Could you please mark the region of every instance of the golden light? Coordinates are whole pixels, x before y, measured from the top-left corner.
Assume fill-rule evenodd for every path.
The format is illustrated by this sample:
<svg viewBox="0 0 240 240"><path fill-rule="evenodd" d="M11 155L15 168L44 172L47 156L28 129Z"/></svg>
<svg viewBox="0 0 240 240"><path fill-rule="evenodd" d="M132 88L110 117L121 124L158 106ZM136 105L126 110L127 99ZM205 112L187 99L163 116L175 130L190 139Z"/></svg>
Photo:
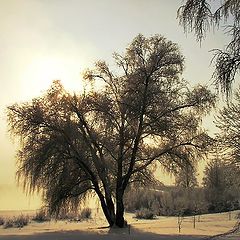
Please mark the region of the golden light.
<svg viewBox="0 0 240 240"><path fill-rule="evenodd" d="M61 59L46 57L42 58L34 59L31 63L27 65L21 80L21 85L24 98L30 98L38 96L44 91L48 89L52 83L53 80L60 80L65 88L70 91L82 91L81 71L83 71L85 67L83 67L83 62L80 63L75 60Z"/></svg>

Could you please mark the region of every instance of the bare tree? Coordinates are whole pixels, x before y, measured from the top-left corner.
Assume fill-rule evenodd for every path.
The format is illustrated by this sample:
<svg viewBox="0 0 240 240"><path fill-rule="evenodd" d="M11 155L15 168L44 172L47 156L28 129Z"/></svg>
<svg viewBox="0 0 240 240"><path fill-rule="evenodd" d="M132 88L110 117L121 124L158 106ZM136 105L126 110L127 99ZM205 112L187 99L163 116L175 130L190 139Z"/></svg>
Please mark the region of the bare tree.
<svg viewBox="0 0 240 240"><path fill-rule="evenodd" d="M192 32L196 35L197 41L202 41L205 37L207 31L212 30L221 26L224 25L226 34L231 38L225 49L214 49L214 53L215 69L213 76L216 85L220 87L223 93L225 93L228 98L231 93L232 82L236 79L240 69L240 0L209 1L211 0L185 0L185 4L179 8L178 12L178 16L180 23L184 28L184 32Z"/></svg>
<svg viewBox="0 0 240 240"><path fill-rule="evenodd" d="M48 203L52 213L58 213L62 207L76 207L87 194L95 193L100 200L103 211L110 226L116 225L120 227L124 227L124 210L123 197L127 186L133 182L141 182L145 184L154 179L155 162L159 161L167 170L172 171L186 162L190 164L206 151L211 140L199 126L203 115L210 111L215 102L215 96L202 85L190 90L187 83L180 78L184 65L183 57L180 53L177 45L158 35L148 38L138 35L128 47L124 55L113 54L118 67L113 72L103 60L96 63L95 69L86 71L84 75L85 81L93 84L98 81L103 81L101 90L86 91L82 94L70 94L66 92L60 82L56 81L44 95L29 102L17 104L8 107L8 120L11 133L15 136L20 136L21 146L18 155L18 170L17 175L24 185L30 192L42 189L44 199Z"/></svg>

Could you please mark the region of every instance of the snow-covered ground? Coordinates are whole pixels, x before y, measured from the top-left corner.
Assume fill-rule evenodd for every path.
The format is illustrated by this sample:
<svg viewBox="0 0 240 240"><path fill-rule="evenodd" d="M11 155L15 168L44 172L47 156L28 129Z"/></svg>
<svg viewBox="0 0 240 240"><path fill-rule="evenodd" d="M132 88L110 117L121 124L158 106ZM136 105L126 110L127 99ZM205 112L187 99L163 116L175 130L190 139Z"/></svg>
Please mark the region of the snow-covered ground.
<svg viewBox="0 0 240 240"><path fill-rule="evenodd" d="M80 222L58 221L54 221L39 223L32 221L26 226L20 229L16 228L11 228L5 229L0 226L0 240L26 240L79 240L112 239L116 240L120 239L139 240L145 239L150 240L160 239L172 240L176 239L189 240L206 239L211 236L221 234L227 232L233 228L237 221L236 217L237 211L231 213L231 220L228 213L212 214L202 215L200 218L196 217L195 228L193 222L193 217L185 217L182 222L181 227L181 232L179 233L178 217L158 217L153 220L138 220L133 217L135 215L127 213L125 217L130 225L130 228L120 229L112 229L106 228L107 224L103 216L97 212L93 213L93 217L91 220ZM24 214L33 215L33 212L14 212L0 211L0 216L9 217ZM213 239L222 239L235 240L240 239L240 234L239 232L226 236L219 237Z"/></svg>

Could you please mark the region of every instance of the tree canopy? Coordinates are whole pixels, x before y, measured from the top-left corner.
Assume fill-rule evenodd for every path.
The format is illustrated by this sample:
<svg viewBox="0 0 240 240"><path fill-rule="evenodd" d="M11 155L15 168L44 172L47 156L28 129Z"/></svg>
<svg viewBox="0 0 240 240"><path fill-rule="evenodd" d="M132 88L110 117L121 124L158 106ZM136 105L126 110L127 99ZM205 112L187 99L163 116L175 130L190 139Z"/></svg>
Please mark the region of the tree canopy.
<svg viewBox="0 0 240 240"><path fill-rule="evenodd" d="M209 162L205 168L204 172L203 185L204 185L205 197L207 201L208 207L208 212L215 212L228 211L233 209L237 209L239 206L239 172L235 166L229 164L223 159L216 158L217 153L214 158Z"/></svg>
<svg viewBox="0 0 240 240"><path fill-rule="evenodd" d="M239 142L240 134L240 88L238 88L235 92L234 96L233 101L226 106L221 109L216 117L216 125L219 129L221 131L217 134L216 138L218 141L219 146L221 150L221 156L230 164L236 165L236 166L240 168L240 146Z"/></svg>
<svg viewBox="0 0 240 240"><path fill-rule="evenodd" d="M220 86L223 93L225 93L228 98L231 93L232 83L236 79L240 69L240 0L227 0L221 1L213 0L215 1L205 0L184 0L185 4L179 8L178 12L178 16L181 24L184 28L184 32L193 32L196 36L197 41L202 41L205 37L207 31L217 29L224 26L225 32L230 38L229 42L224 49L214 49L214 55L215 69L213 75L214 80L217 86Z"/></svg>
<svg viewBox="0 0 240 240"><path fill-rule="evenodd" d="M99 198L103 211L110 226L115 224L120 227L124 227L124 210L123 197L126 187L132 183L146 184L154 179L155 162L159 161L168 171L173 171L186 164L192 165L206 151L211 139L200 126L202 117L209 112L215 103L215 96L203 86L190 87L181 77L184 66L184 58L181 54L177 45L161 36L157 35L147 38L139 34L127 48L125 54L113 54L117 68L111 70L105 61L97 61L94 69L85 71L84 76L85 82L93 85L99 81L103 82L101 89L94 88L91 90L72 94L67 92L59 81L55 81L49 90L44 95L24 103L18 103L8 107L8 121L11 134L20 137L21 143L17 157L18 161L18 170L17 174L19 181L24 183L25 188L30 191L43 190L43 197L52 213L57 213L63 208L77 207L87 194L95 194Z"/></svg>
<svg viewBox="0 0 240 240"><path fill-rule="evenodd" d="M197 171L196 166L187 165L180 168L180 169L176 175L175 180L175 185L183 188L189 190L189 189L193 189L198 186L197 175Z"/></svg>

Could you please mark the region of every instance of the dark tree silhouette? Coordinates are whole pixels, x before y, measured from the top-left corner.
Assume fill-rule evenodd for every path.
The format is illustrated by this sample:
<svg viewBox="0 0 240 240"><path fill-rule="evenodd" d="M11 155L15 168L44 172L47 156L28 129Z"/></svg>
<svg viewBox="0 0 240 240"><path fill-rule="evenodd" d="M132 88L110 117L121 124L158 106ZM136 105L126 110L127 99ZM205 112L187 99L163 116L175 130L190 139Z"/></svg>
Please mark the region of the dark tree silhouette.
<svg viewBox="0 0 240 240"><path fill-rule="evenodd" d="M98 81L103 81L102 88L98 90L86 91L82 94L71 94L66 92L59 81L55 81L52 86L42 97L36 98L29 102L17 104L8 107L8 121L11 133L15 136L20 136L21 143L18 155L18 170L17 175L19 179L29 191L42 190L44 199L48 204L52 213L58 213L62 207L76 207L87 194L95 193L99 199L104 213L110 226L116 225L120 227L124 227L124 210L123 197L127 186L133 182L139 182L146 184L154 178L155 162L158 161L171 172L188 161L189 165L205 152L211 139L207 135L199 126L203 115L210 111L215 102L215 96L202 85L190 90L187 83L180 78L184 65L184 59L180 53L177 45L158 35L148 38L138 35L128 47L124 55L114 54L114 58L118 67L112 72L103 60L96 63L95 69L86 71L84 75L85 81L93 84Z"/></svg>
<svg viewBox="0 0 240 240"><path fill-rule="evenodd" d="M175 180L175 185L181 187L185 189L192 189L198 186L197 178L197 174L196 167L191 165L187 164L188 165L181 167L176 175Z"/></svg>
<svg viewBox="0 0 240 240"><path fill-rule="evenodd" d="M240 0L209 1L211 0L185 0L185 5L181 6L178 11L178 16L180 23L184 28L184 32L194 32L198 41L202 41L206 37L206 32L212 29L218 28L221 26L225 25L225 30L226 34L231 38L225 49L215 49L214 52L215 70L213 74L213 79L217 86L220 86L222 92L226 94L227 99L231 93L232 86L232 82L236 79L240 69Z"/></svg>
<svg viewBox="0 0 240 240"><path fill-rule="evenodd" d="M218 159L214 159L213 161L209 162L204 171L203 186L204 184L207 200L207 201L215 207L222 201L223 195L223 191L225 190L226 186L225 182L224 163L222 162Z"/></svg>
<svg viewBox="0 0 240 240"><path fill-rule="evenodd" d="M205 195L208 205L208 210L217 212L226 211L239 208L239 188L240 184L239 179L239 172L234 165L231 165L222 159L214 158L211 162L209 162L205 169L204 174L203 183L204 187Z"/></svg>
<svg viewBox="0 0 240 240"><path fill-rule="evenodd" d="M217 140L220 148L223 153L221 157L225 159L229 164L232 164L239 168L240 168L240 145L239 141L240 135L240 88L239 88L235 91L233 101L223 108L216 117L216 118L215 122L220 131L216 137Z"/></svg>

